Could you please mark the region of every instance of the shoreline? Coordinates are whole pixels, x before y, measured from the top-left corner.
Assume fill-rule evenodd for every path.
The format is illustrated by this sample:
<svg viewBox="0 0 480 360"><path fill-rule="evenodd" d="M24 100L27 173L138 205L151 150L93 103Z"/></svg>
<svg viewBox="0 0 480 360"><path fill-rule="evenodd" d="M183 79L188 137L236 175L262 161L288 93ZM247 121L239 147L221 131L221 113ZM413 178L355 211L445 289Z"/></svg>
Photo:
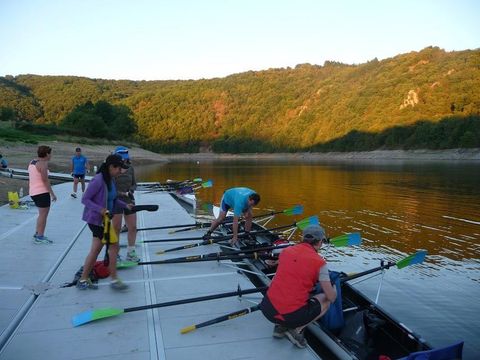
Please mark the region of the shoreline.
<svg viewBox="0 0 480 360"><path fill-rule="evenodd" d="M202 160L206 161L223 160L261 160L284 161L306 161L310 162L321 161L349 161L356 160L387 161L391 160L414 161L480 161L480 148L472 149L425 150L379 150L360 152L338 152L316 153L304 152L306 153L268 153L234 154L200 153L164 154L160 155L169 161Z"/></svg>
<svg viewBox="0 0 480 360"><path fill-rule="evenodd" d="M366 152L355 152L341 153L337 152L323 153L281 153L227 154L203 153L160 154L136 147L129 148L133 163L137 166L156 164L165 164L169 162L182 162L195 161L202 162L225 161L264 161L287 162L370 162L429 162L433 161L448 162L480 162L480 148L470 149L426 150L378 150ZM57 172L70 173L70 162L76 147L80 146L85 156L89 159L91 166L100 164L115 148L111 145L87 145L50 141L41 144L52 147L52 159L49 165L50 171ZM30 160L36 157L36 150L39 145L0 142L0 152L8 161L9 167L25 169ZM23 180L0 177L0 205L6 204L8 200L8 191L19 191L23 186L24 194L28 193L28 181Z"/></svg>
<svg viewBox="0 0 480 360"><path fill-rule="evenodd" d="M288 153L257 153L239 154L204 152L198 153L181 153L175 154L155 153L139 147L129 147L131 157L136 165L144 165L154 163L166 163L172 161L178 161L251 160L296 161L339 161L362 160L379 160L383 161L394 160L419 161L480 161L480 148L464 149L430 150L425 149L417 150L379 150L359 152L337 152L315 153L310 152ZM50 170L69 173L70 160L74 153L74 149L78 146L82 148L82 153L95 165L99 165L113 150L115 146L111 145L86 145L54 141L41 143L53 148ZM8 161L10 167L25 168L31 159L35 158L38 145L0 142L0 152Z"/></svg>

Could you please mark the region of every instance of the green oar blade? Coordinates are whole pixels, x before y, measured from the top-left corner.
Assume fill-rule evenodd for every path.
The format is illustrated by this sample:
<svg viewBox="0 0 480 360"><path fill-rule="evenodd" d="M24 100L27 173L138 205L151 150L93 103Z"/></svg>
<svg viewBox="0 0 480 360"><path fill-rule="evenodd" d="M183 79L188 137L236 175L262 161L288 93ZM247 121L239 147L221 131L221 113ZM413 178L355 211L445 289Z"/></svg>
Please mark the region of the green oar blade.
<svg viewBox="0 0 480 360"><path fill-rule="evenodd" d="M195 178L191 181L196 182L201 182L204 180L201 178Z"/></svg>
<svg viewBox="0 0 480 360"><path fill-rule="evenodd" d="M418 264L423 262L427 254L427 250L423 250L419 251L414 254L410 255L396 263L397 268L400 269L411 265Z"/></svg>
<svg viewBox="0 0 480 360"><path fill-rule="evenodd" d="M213 181L211 180L209 180L201 184L201 187L206 188L212 187L213 185Z"/></svg>
<svg viewBox="0 0 480 360"><path fill-rule="evenodd" d="M306 218L295 223L297 224L295 224L300 230L304 230L307 226L314 225L319 225L319 221L318 216L313 216Z"/></svg>
<svg viewBox="0 0 480 360"><path fill-rule="evenodd" d="M86 323L90 322L104 318L116 316L124 313L124 309L108 308L102 308L104 309L99 309L88 311L75 315L72 319L72 323L74 327L82 325Z"/></svg>
<svg viewBox="0 0 480 360"><path fill-rule="evenodd" d="M338 247L360 245L362 240L361 237L360 233L349 233L351 234L346 234L338 236L329 240L330 243L336 247Z"/></svg>
<svg viewBox="0 0 480 360"><path fill-rule="evenodd" d="M126 261L117 261L116 269L121 269L133 267L138 266L138 263L133 261L128 261L124 260Z"/></svg>
<svg viewBox="0 0 480 360"><path fill-rule="evenodd" d="M283 213L287 215L299 215L303 213L304 209L302 205L297 205L293 207L288 209L283 210Z"/></svg>

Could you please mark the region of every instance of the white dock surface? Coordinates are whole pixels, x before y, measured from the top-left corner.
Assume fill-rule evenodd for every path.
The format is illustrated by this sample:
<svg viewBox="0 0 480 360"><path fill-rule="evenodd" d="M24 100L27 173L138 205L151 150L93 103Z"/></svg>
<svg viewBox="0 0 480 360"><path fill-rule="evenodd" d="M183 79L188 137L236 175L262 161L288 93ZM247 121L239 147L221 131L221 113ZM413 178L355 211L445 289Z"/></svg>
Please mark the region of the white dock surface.
<svg viewBox="0 0 480 360"><path fill-rule="evenodd" d="M240 285L243 290L254 287L245 276L224 264L209 262L140 266L119 271L119 277L131 286L126 292L117 292L109 288L109 279L99 280L99 290L79 290L75 287L59 288L61 284L72 281L75 273L83 263L91 244L91 231L81 219L83 208L80 200L69 197L72 183L54 186L58 201L52 205L45 234L55 242L50 245L39 245L32 242L37 212L36 206L26 210L10 209L8 205L0 208L0 360L57 359L61 360L74 359L144 360L159 359L267 359L319 359L311 349L297 349L286 339L280 340L272 338L273 325L264 318L260 311L232 320L213 325L182 335L179 330L186 326L199 323L238 310L249 307L260 301L261 294L246 295L240 299L236 297L134 312L93 322L74 328L71 323L72 316L85 311L106 307L123 308L233 291ZM138 212L138 228L193 223L194 219L167 193L138 193L137 204L159 204L159 212ZM218 245L203 246L156 256L156 251L186 244L193 241L137 245L137 252L143 261L157 260L219 251ZM137 241L170 237L198 236L204 232L192 231L169 235L167 230L138 232ZM121 244L126 244L126 232L121 237ZM127 248L121 247L121 255L125 256Z"/></svg>

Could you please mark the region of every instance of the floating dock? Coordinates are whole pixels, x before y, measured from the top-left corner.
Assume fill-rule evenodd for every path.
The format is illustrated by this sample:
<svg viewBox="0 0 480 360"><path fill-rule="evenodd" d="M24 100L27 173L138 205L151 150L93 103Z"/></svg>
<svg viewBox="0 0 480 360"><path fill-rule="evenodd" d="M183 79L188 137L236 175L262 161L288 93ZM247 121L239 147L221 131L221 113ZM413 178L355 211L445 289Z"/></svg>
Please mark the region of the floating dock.
<svg viewBox="0 0 480 360"><path fill-rule="evenodd" d="M319 359L312 349L297 349L287 339L279 340L272 337L273 325L267 321L259 311L242 317L207 327L182 335L180 329L238 310L250 307L261 300L261 293L129 313L73 327L71 320L74 315L90 310L107 307L124 308L227 292L254 287L248 278L229 261L138 266L119 271L119 276L130 288L122 293L109 288L109 279L99 280L99 290L80 290L74 287L60 288L63 283L71 282L75 273L82 265L91 245L91 231L81 219L83 209L82 200L70 198L71 182L54 186L58 201L52 205L48 219L46 234L54 243L49 245L32 243L38 209L34 206L27 209L12 209L7 205L0 207L0 360L57 359L135 360L158 359L204 359L213 357L217 360L226 359ZM179 224L192 224L196 221L166 192L147 193L136 192L137 204L158 204L158 212L138 212L138 228ZM182 242L148 243L137 244L137 253L144 262L220 251L217 245L203 246L156 256L156 251L190 243ZM168 234L168 230L139 231L137 241L173 237L198 236L204 233L199 231L182 232L177 235ZM126 244L126 233L122 233L120 243ZM122 246L120 255L125 256L127 250Z"/></svg>

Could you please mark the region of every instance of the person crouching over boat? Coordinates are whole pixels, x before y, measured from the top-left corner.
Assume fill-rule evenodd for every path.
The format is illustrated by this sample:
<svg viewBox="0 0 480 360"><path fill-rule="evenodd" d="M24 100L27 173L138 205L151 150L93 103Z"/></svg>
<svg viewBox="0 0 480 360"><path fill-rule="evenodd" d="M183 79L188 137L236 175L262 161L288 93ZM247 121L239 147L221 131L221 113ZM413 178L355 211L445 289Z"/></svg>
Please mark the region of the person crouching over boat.
<svg viewBox="0 0 480 360"><path fill-rule="evenodd" d="M337 295L335 286L331 285L328 268L326 262L318 253L322 243L326 238L323 228L317 225L311 225L303 230L303 242L294 246L284 249L279 256L279 264L275 275L265 296L260 304L260 308L266 318L275 324L273 335L277 339L285 336L297 347L303 348L307 345L304 335L304 329L307 325L323 316L334 301ZM312 296L311 293L318 280L323 292Z"/></svg>
<svg viewBox="0 0 480 360"><path fill-rule="evenodd" d="M204 236L204 239L209 239L212 233L224 220L229 209L233 209L234 214L232 228L233 235L230 244L235 245L238 240L238 219L243 214L245 221L245 232L247 233L251 230L252 222L252 207L257 205L260 201L260 195L253 190L245 187L235 187L237 188L232 188L225 191L222 198L220 208L220 213L217 219L212 224L210 228Z"/></svg>
<svg viewBox="0 0 480 360"><path fill-rule="evenodd" d="M117 193L115 185L114 178L120 174L121 168L129 168L123 161L121 156L114 154L107 157L105 162L100 167L96 175L90 182L82 198L82 202L85 206L82 219L86 221L93 235L92 244L90 251L85 260L83 268L83 273L76 286L81 290L92 289L96 289L99 287L90 281L89 275L103 246L102 239L104 235L103 218L107 212L113 214L118 207L131 209L133 205L125 203L117 198ZM118 242L114 243L110 243L108 251L109 257L109 268L111 279L110 286L115 290L124 290L129 287L121 281L117 276L116 265L119 248Z"/></svg>

